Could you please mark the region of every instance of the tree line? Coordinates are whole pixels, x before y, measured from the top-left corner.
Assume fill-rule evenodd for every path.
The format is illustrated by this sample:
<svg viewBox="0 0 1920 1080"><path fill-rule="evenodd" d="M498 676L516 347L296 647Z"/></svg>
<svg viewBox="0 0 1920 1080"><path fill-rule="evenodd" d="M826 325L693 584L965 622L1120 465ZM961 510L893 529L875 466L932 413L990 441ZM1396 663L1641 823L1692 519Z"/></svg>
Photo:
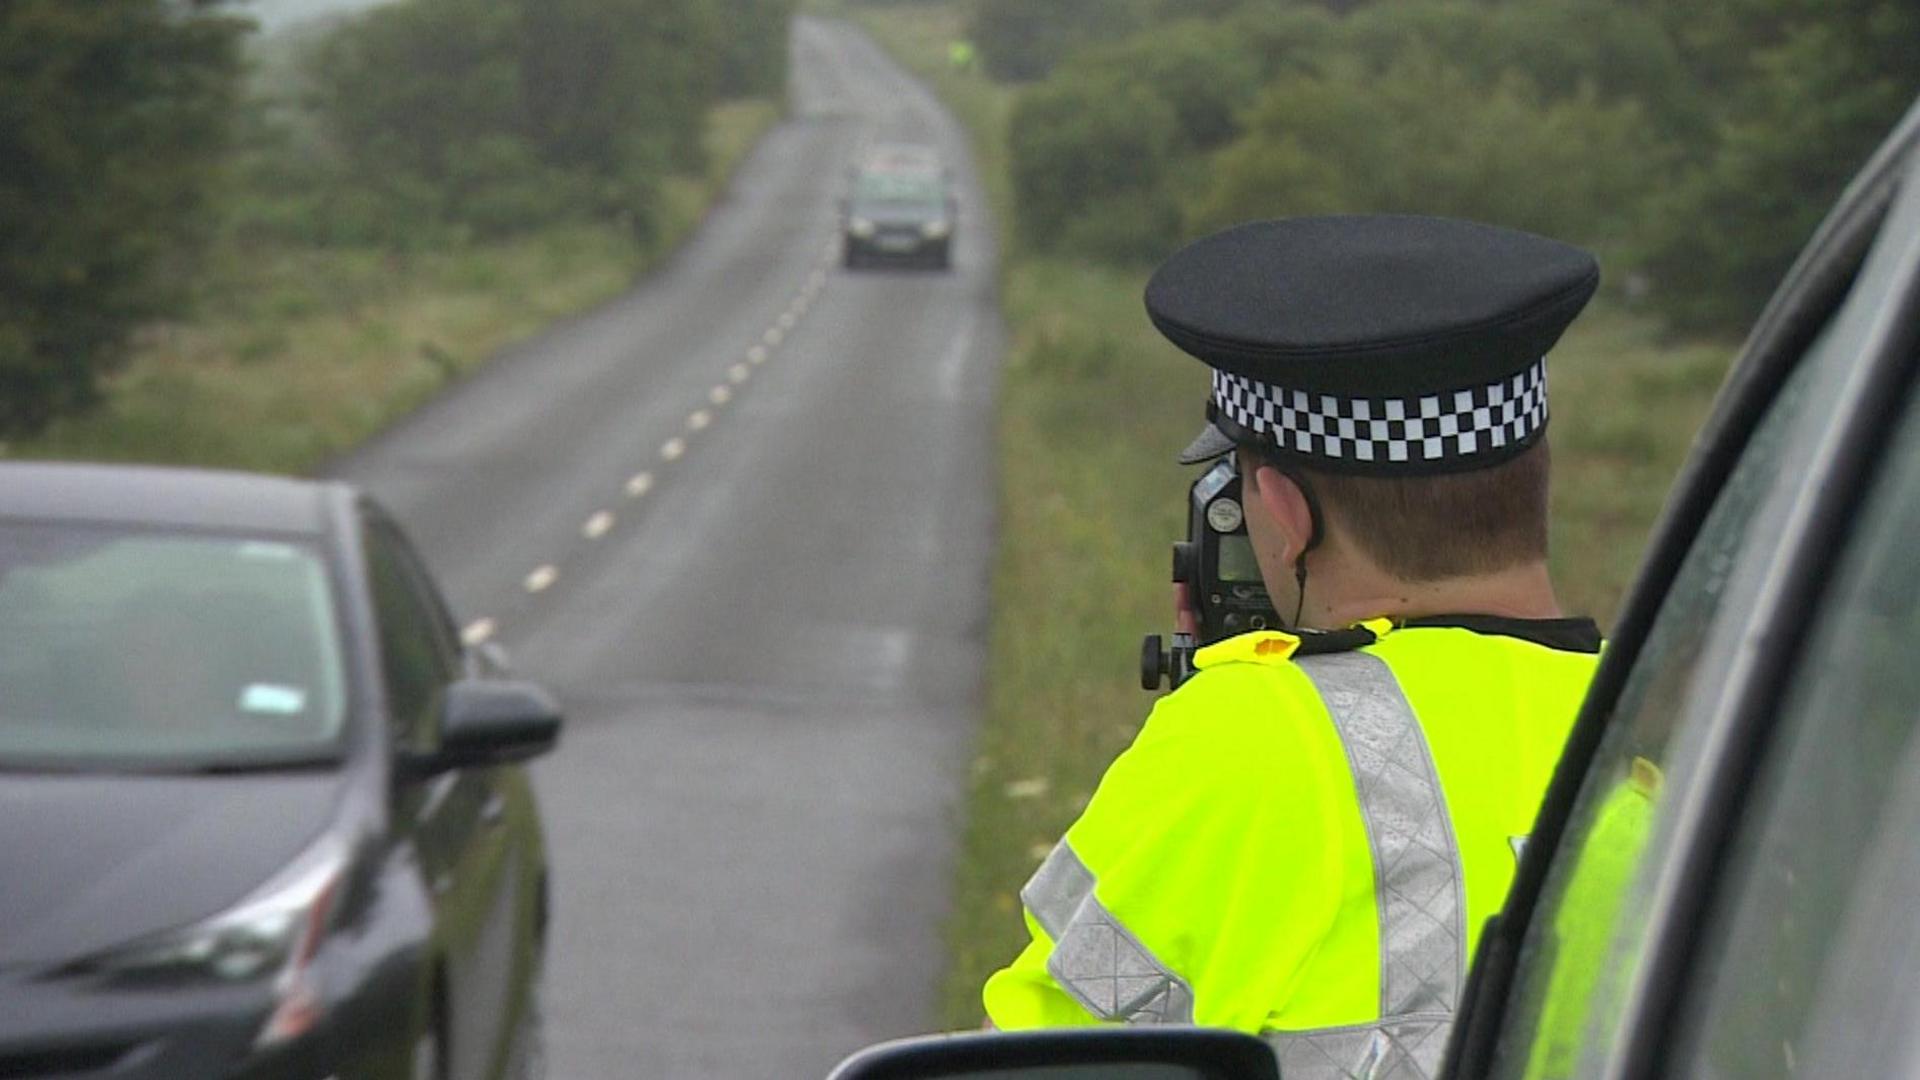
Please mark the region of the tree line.
<svg viewBox="0 0 1920 1080"><path fill-rule="evenodd" d="M262 87L249 65L244 4L229 0L9 0L0 6L0 345L0 435L30 432L98 400L103 377L124 362L140 327L187 310L199 260L215 238L241 236L249 242L401 248L506 236L564 221L600 221L652 243L668 176L702 168L704 117L719 99L781 95L787 76L787 24L798 0L401 0L344 21L306 44L273 86Z"/></svg>
<svg viewBox="0 0 1920 1080"><path fill-rule="evenodd" d="M1680 330L1726 332L1745 327L1852 171L1920 91L1920 7L1909 0L1194 0L977 0L970 30L989 75L1025 84L1009 123L1019 236L1031 249L1119 262L1154 260L1184 239L1240 219L1310 213L1388 211L1451 214L1541 231L1600 248L1616 281L1628 280Z"/></svg>

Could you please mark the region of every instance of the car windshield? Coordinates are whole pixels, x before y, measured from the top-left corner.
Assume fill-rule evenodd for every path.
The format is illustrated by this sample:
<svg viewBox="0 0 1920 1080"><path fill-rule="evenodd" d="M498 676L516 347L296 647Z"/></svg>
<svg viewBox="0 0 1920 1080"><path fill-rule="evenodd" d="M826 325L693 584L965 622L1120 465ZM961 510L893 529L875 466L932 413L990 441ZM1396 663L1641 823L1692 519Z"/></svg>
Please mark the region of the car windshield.
<svg viewBox="0 0 1920 1080"><path fill-rule="evenodd" d="M341 662L327 575L318 552L304 543L253 537L163 533L65 525L0 523L0 765L13 768L192 769L279 763L329 756L343 725Z"/></svg>
<svg viewBox="0 0 1920 1080"><path fill-rule="evenodd" d="M942 184L936 176L907 172L865 172L857 180L854 200L866 206L876 204L919 207L938 206L943 198Z"/></svg>

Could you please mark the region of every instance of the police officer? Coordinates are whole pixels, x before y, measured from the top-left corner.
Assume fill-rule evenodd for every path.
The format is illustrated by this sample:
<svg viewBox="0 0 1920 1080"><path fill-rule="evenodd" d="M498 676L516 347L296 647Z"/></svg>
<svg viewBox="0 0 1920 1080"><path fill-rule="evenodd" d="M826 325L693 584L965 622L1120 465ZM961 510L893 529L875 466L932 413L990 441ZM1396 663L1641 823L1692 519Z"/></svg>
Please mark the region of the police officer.
<svg viewBox="0 0 1920 1080"><path fill-rule="evenodd" d="M1204 239L1175 254L1150 280L1145 299L1152 322L1177 346L1213 368L1209 423L1182 461L1236 455L1249 536L1276 609L1298 626L1228 638L1197 653L1197 674L1157 704L1135 743L1113 763L1088 806L1021 892L1032 944L985 985L989 1019L1002 1029L1107 1022L1222 1026L1263 1034L1278 1050L1286 1078L1431 1076L1442 1054L1480 927L1499 907L1601 647L1595 623L1561 616L1547 571L1546 355L1598 286L1596 261L1578 248L1513 230L1437 218L1357 215L1252 223Z"/></svg>

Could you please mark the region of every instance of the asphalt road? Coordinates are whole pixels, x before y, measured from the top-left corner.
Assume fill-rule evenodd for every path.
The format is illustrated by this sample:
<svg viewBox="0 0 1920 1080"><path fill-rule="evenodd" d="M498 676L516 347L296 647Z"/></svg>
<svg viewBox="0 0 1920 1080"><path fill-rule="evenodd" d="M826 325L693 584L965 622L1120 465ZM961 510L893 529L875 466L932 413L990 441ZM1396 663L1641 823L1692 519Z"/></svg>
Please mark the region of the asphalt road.
<svg viewBox="0 0 1920 1080"><path fill-rule="evenodd" d="M864 36L844 24L802 19L795 28L793 114L752 153L709 221L670 265L618 300L517 347L333 470L375 491L401 518L448 589L470 635L502 641L520 674L549 683L570 710L564 748L536 769L555 869L556 921L546 996L552 1075L560 1080L642 1077L821 1077L838 1057L871 1041L930 1028L954 829L981 689L994 504L993 403L1002 332L995 309L991 229L958 126ZM849 161L874 140L935 142L957 166L963 210L953 273L840 271L835 206Z"/></svg>

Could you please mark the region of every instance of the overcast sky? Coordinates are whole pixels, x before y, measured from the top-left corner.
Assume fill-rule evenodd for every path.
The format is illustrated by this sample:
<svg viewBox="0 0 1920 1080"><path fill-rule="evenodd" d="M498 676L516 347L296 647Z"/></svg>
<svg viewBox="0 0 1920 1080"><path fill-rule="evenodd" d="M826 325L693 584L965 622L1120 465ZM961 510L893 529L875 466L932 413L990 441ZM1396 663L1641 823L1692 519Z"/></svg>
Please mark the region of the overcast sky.
<svg viewBox="0 0 1920 1080"><path fill-rule="evenodd" d="M328 14L350 11L373 6L388 0L242 0L241 9L256 18L265 30L270 32L292 24Z"/></svg>

